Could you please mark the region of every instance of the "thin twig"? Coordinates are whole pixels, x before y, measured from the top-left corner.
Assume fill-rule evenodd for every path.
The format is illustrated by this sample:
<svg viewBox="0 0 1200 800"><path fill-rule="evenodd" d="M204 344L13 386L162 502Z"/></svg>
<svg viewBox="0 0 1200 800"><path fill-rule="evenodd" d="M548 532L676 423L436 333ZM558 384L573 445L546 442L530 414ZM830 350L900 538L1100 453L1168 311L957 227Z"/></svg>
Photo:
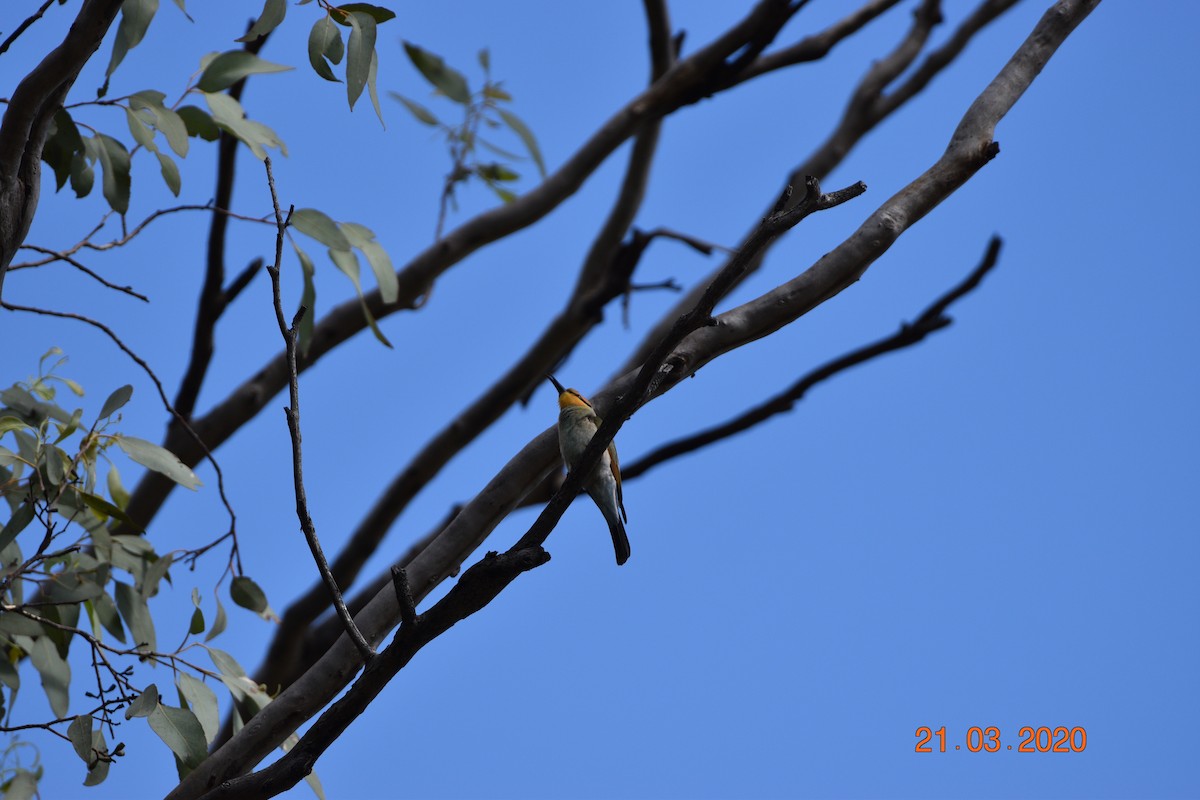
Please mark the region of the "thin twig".
<svg viewBox="0 0 1200 800"><path fill-rule="evenodd" d="M892 335L855 349L810 371L783 391L726 422L660 446L622 469L622 476L626 484L659 464L743 432L777 415L790 412L812 387L842 372L879 356L918 344L930 334L949 326L953 321L943 313L951 304L977 287L983 278L996 264L1001 245L1000 237L993 237L980 264L961 282L928 307L912 323L903 323L898 331Z"/></svg>
<svg viewBox="0 0 1200 800"><path fill-rule="evenodd" d="M113 284L66 253L55 251L35 245L26 244L21 247L54 257L45 263L57 260L63 261L92 278L107 288L129 295L144 302L149 302L149 298L142 294L135 291L129 286L120 286ZM18 266L12 266L9 270L16 270Z"/></svg>
<svg viewBox="0 0 1200 800"><path fill-rule="evenodd" d="M44 15L47 10L56 0L46 0L43 4L36 12L21 23L10 36L6 38L0 46L0 54L6 52L12 44L23 32Z"/></svg>
<svg viewBox="0 0 1200 800"><path fill-rule="evenodd" d="M278 326L284 341L289 370L289 384L290 406L284 409L291 438L296 511L303 532L319 571L347 633L365 662L369 663L375 656L374 651L358 629L347 609L337 583L330 571L329 566L318 539L314 524L309 513L303 479L302 450L297 363L297 326L303 315L312 311L301 307L289 326L283 314L280 281L280 272L284 237L292 211L290 207L286 221L280 209L270 158L264 160L277 229L274 265L267 268L272 282L273 303Z"/></svg>

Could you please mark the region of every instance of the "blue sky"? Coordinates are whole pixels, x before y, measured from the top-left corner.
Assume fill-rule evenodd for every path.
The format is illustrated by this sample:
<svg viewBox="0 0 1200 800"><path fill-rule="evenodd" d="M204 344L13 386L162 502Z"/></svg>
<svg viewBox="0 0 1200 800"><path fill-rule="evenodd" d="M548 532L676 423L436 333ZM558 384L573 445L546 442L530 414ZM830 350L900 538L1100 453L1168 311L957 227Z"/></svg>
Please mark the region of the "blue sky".
<svg viewBox="0 0 1200 800"><path fill-rule="evenodd" d="M616 569L600 515L587 501L573 505L547 545L554 558L423 651L316 765L330 797L528 798L937 797L1197 797L1190 741L1198 713L1198 531L1197 314L1195 111L1181 90L1199 79L1194 44L1200 12L1191 4L1106 3L1083 22L997 131L1001 155L901 239L856 285L781 332L723 357L628 421L617 440L625 463L669 439L730 416L823 361L894 330L971 270L994 232L1006 240L998 269L951 311L956 324L918 347L871 362L817 388L790 414L626 484L632 560ZM573 197L539 224L468 258L440 279L426 307L381 321L394 351L361 334L306 373L301 382L309 503L327 550L334 551L384 485L430 435L520 355L563 301L624 170L624 147ZM379 84L444 110L403 56L400 37L437 52L478 82L474 52L484 46L553 169L646 81L641 4L406 3L380 32ZM753 224L789 170L826 136L862 71L904 34L913 2L902 4L818 63L793 69L682 111L667 121L639 227L667 226L732 246ZM385 131L365 104L348 114L342 88L312 75L303 48L314 7L294 7L262 56L299 69L252 81L243 104L287 141L290 156L274 159L282 200L370 226L399 266L432 240L446 155L438 142L385 97ZM954 68L856 147L825 187L867 182L866 196L803 222L723 308L754 297L800 272L939 156L962 112L1011 55L1050 3L1027 0L979 35ZM184 367L208 219L179 213L91 267L152 297L148 306L97 288L62 265L8 275L4 298L108 319L174 391ZM282 396L218 451L239 517L245 567L280 610L316 577L294 520ZM3 384L25 377L50 345L64 348L92 415L116 385L136 385L122 429L157 441L164 417L150 386L113 346L79 325L3 314ZM367 573L371 576L479 488L557 413L550 392L509 413L443 471L402 516ZM247 15L244 3L190 3L191 24L168 2L114 79L113 95L156 86L174 97L207 51L232 48ZM159 797L176 781L169 752L141 724L119 730L129 752L100 789L84 791L82 762L60 741L43 743L44 797ZM201 411L218 401L280 348L266 279L258 279L223 319ZM586 393L601 385L675 298L653 293L636 296L628 332L616 306L557 375ZM211 469L200 466L201 493L175 492L151 528L161 550L186 546L224 525ZM28 242L63 247L86 233L104 211L102 198L51 194L48 187ZM53 9L0 59L0 96L60 37L75 4ZM184 572L156 601L163 641L183 632L193 585L209 596L221 559ZM640 280L696 281L713 263L671 243L656 243L639 269ZM695 49L739 16L743 3L686 2L671 9ZM249 668L259 662L271 628L248 612L233 608L231 630L215 641ZM1016 753L1019 727L1085 727L1084 753ZM152 162L135 157L132 220L172 203ZM250 215L269 210L261 165L243 151L234 208ZM214 148L194 144L182 171L186 202L211 197ZM270 229L244 223L230 229L231 270L274 246ZM816 0L785 29L784 42L823 27L854 4ZM329 263L318 263L318 311L353 295ZM1012 752L972 753L964 747L969 726L996 726ZM500 524L485 549L506 549L534 519L528 509ZM946 726L949 753L915 754L916 728ZM452 226L493 204L477 187L463 192ZM33 718L47 710L30 669L18 711ZM126 139L121 113L98 108L81 117ZM108 43L77 84L80 100L101 82ZM953 0L932 43L942 42L972 4ZM288 303L299 297L299 269L286 262ZM78 690L89 665L75 662Z"/></svg>

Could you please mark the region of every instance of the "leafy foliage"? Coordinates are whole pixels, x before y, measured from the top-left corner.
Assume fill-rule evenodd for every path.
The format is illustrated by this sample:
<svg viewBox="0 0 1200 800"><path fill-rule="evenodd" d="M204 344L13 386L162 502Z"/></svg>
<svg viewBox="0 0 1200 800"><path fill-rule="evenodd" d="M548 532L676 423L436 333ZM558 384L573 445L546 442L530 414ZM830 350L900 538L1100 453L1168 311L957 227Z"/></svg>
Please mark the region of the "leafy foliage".
<svg viewBox="0 0 1200 800"><path fill-rule="evenodd" d="M444 137L453 163L443 185L437 235L440 239L448 205L456 207L455 189L476 177L505 202L512 202L517 196L509 187L521 177L511 166L523 156L505 149L480 134L481 128L492 130L507 128L518 137L542 178L546 175L545 164L535 136L525 123L504 105L513 99L500 82L491 80L490 53L485 49L478 53L478 62L484 73L482 89L473 93L465 76L445 63L441 57L409 42L404 42L404 48L409 60L436 92L457 105L462 116L457 124L446 123L425 106L397 92L388 93L404 106L418 122L436 128ZM480 160L477 146L499 156L503 161Z"/></svg>
<svg viewBox="0 0 1200 800"><path fill-rule="evenodd" d="M113 761L123 753L122 745L110 748L102 730L116 726L122 708L126 720L143 717L174 754L182 776L202 762L217 731L217 699L205 678L234 683L237 701L253 695L255 702L244 706L247 715L270 702L265 690L250 683L233 657L223 653L215 672L191 662L189 652L200 644L186 640L206 631L199 589L192 589L193 612L185 641L173 651L161 651L149 602L171 578L171 565L194 560L205 550L158 553L148 539L129 530L133 524L124 511L130 499L112 459L117 452L192 489L200 488L200 480L170 452L155 444L117 431L121 409L134 398L131 385L110 392L96 417L85 427L82 407L69 412L59 403L61 387L73 398L84 397L84 387L57 372L67 359L54 347L41 358L37 375L0 391L0 494L10 513L0 535L0 706L11 710L22 684L16 666L25 657L32 663L55 718L40 727L60 728L86 766L85 786L103 782ZM67 658L73 645L91 648L97 668L95 689L87 694L95 703L83 713L71 714L72 672ZM180 705L165 704L154 685L142 688L132 683L133 668L120 663L141 660L164 664L175 670ZM229 589L234 601L270 619L274 615L260 587L248 576L236 575ZM39 773L20 766L7 767L6 796L20 796L31 780L34 787ZM225 626L225 611L217 599L215 619L206 639L217 636ZM108 468L103 484L98 474Z"/></svg>

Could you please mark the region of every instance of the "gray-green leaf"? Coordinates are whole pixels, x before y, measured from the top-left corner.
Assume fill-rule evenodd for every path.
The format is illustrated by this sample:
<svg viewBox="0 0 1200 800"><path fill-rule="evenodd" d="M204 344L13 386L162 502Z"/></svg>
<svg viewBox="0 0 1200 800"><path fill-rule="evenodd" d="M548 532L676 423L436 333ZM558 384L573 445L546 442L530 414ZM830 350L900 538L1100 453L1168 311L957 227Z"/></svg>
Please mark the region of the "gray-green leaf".
<svg viewBox="0 0 1200 800"><path fill-rule="evenodd" d="M112 53L105 77L111 76L129 51L141 42L158 8L158 0L124 0L121 6L121 19L114 42Z"/></svg>
<svg viewBox="0 0 1200 800"><path fill-rule="evenodd" d="M201 725L207 743L211 743L215 738L219 730L219 724L218 703L216 695L208 685L186 672L180 671L177 680L177 685L181 693L188 703Z"/></svg>
<svg viewBox="0 0 1200 800"><path fill-rule="evenodd" d="M343 45L340 31L327 14L318 20L311 29L308 42L308 52L310 63L314 70L320 77L333 82L341 82L332 71L329 62L336 64L340 62L343 51Z"/></svg>
<svg viewBox="0 0 1200 800"><path fill-rule="evenodd" d="M125 214L128 210L130 190L130 160L129 153L121 142L104 134L98 133L93 138L95 155L100 162L103 170L102 186L104 197L112 209L120 214Z"/></svg>
<svg viewBox="0 0 1200 800"><path fill-rule="evenodd" d="M134 461L173 480L186 488L195 490L202 484L195 474L176 456L168 450L150 442L139 438L121 435L116 437L118 446Z"/></svg>
<svg viewBox="0 0 1200 800"><path fill-rule="evenodd" d="M520 138L537 166L542 178L547 174L541 152L533 133L523 121L511 112L503 109L498 109L498 113L503 120Z"/></svg>
<svg viewBox="0 0 1200 800"><path fill-rule="evenodd" d="M375 48L376 34L376 22L370 15L363 12L354 12L348 17L351 27L347 53L347 89L349 104L351 110L366 85Z"/></svg>
<svg viewBox="0 0 1200 800"><path fill-rule="evenodd" d="M89 715L78 715L67 728L67 735L77 755L86 763L92 763L92 742L93 718Z"/></svg>
<svg viewBox="0 0 1200 800"><path fill-rule="evenodd" d="M190 710L160 704L150 713L148 720L150 727L179 758L186 768L193 769L203 761L207 754L205 733L194 713Z"/></svg>
<svg viewBox="0 0 1200 800"><path fill-rule="evenodd" d="M104 419L110 416L126 404L132 396L133 391L133 387L127 384L113 391L106 400L99 415L99 419Z"/></svg>
<svg viewBox="0 0 1200 800"><path fill-rule="evenodd" d="M34 640L29 651L31 661L39 675L53 713L59 718L67 716L69 705L69 687L71 674L69 665L59 653L55 645L47 635Z"/></svg>
<svg viewBox="0 0 1200 800"><path fill-rule="evenodd" d="M156 685L152 683L143 690L126 709L125 714L125 719L128 720L137 717L144 717L149 715L159 705L159 694Z"/></svg>
<svg viewBox="0 0 1200 800"><path fill-rule="evenodd" d="M466 79L462 74L447 66L442 58L411 43L404 42L405 51L413 64L431 84L453 101L466 105L470 103L470 93Z"/></svg>
<svg viewBox="0 0 1200 800"><path fill-rule="evenodd" d="M266 0L262 12L249 31L243 36L235 40L241 42L251 42L269 33L282 22L286 14L286 0Z"/></svg>
<svg viewBox="0 0 1200 800"><path fill-rule="evenodd" d="M155 628L145 597L133 587L120 581L114 581L116 604L130 631L137 649L146 652L155 651L157 647Z"/></svg>
<svg viewBox="0 0 1200 800"><path fill-rule="evenodd" d="M276 73L293 69L293 67L270 62L244 50L230 50L222 53L215 57L204 69L197 84L199 90L206 93L218 92L229 87L241 79L252 74Z"/></svg>
<svg viewBox="0 0 1200 800"><path fill-rule="evenodd" d="M337 250L350 251L352 245L333 220L321 211L309 208L294 210L289 223L299 231L315 239L330 248Z"/></svg>

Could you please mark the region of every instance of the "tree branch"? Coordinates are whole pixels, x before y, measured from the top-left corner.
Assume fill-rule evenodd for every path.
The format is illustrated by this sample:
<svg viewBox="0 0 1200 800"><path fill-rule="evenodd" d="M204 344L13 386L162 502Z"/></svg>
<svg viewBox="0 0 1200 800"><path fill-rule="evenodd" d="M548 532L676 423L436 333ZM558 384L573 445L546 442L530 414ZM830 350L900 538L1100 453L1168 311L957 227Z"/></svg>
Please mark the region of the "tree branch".
<svg viewBox="0 0 1200 800"><path fill-rule="evenodd" d="M943 313L951 304L977 287L984 277L996 264L1001 245L1000 237L993 237L980 264L961 282L928 307L912 323L903 323L895 334L851 351L809 372L782 392L751 408L729 421L660 446L623 468L622 477L626 484L659 464L743 432L779 414L790 412L812 387L846 370L882 355L918 344L930 334L949 326L953 321Z"/></svg>
<svg viewBox="0 0 1200 800"><path fill-rule="evenodd" d="M175 399L175 407L185 417L190 419L215 349L214 332L216 324L230 301L238 292L226 292L224 286L225 262L228 216L214 213L210 223L207 247L205 278L199 296L193 335L191 355ZM221 208L230 208L234 183L238 140L227 132L221 131L218 143L216 188L213 204ZM257 55L270 33L244 44L244 51ZM240 101L248 78L243 77L229 89L230 96ZM248 271L242 273L248 283L255 273Z"/></svg>
<svg viewBox="0 0 1200 800"><path fill-rule="evenodd" d="M33 14L18 25L11 35L6 38L0 46L0 54L6 52L9 48L22 33L43 16L50 6L54 4L55 0L45 0L41 7Z"/></svg>
<svg viewBox="0 0 1200 800"><path fill-rule="evenodd" d="M48 54L17 86L0 122L0 297L5 272L27 234L36 209L40 190L41 154L53 117L82 68L95 52L120 8L121 0L84 0L75 20L61 44Z"/></svg>
<svg viewBox="0 0 1200 800"><path fill-rule="evenodd" d="M289 430L293 460L293 475L297 517L323 582L348 635L358 650L364 663L369 663L375 654L360 632L347 610L336 580L331 573L309 512L303 478L302 441L300 418L298 375L296 370L298 327L299 321L308 310L301 307L289 327L285 319L282 306L280 273L284 237L288 223L281 214L270 158L266 156L264 163L277 227L274 265L267 268L272 282L273 305L278 326L285 343L285 350L289 368L289 392L290 406L284 409ZM289 208L288 221L293 212Z"/></svg>

